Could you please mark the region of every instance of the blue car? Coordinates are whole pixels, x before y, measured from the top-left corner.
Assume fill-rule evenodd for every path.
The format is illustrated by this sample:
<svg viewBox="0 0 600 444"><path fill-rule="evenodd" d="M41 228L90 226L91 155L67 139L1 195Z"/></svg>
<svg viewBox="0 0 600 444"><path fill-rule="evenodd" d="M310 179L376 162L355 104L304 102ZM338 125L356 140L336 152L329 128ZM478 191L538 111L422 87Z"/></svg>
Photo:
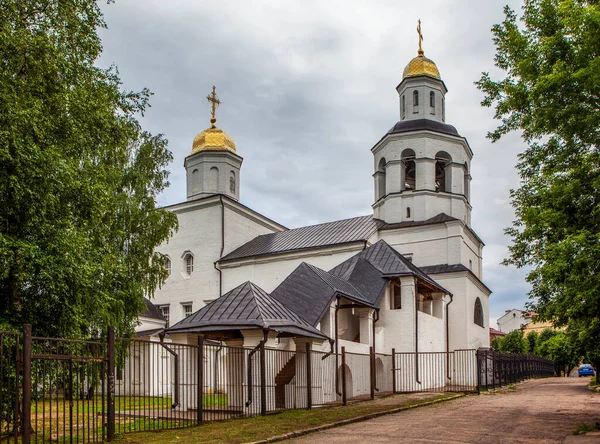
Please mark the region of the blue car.
<svg viewBox="0 0 600 444"><path fill-rule="evenodd" d="M581 364L578 370L578 373L579 377L588 376L594 376L595 374L593 367L589 364Z"/></svg>

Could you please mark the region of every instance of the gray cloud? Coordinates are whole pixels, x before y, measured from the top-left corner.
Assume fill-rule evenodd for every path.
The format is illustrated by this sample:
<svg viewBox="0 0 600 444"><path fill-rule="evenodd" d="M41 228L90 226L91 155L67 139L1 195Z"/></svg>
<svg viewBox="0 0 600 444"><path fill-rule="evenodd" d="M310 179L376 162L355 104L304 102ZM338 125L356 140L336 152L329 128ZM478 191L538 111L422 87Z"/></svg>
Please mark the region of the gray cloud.
<svg viewBox="0 0 600 444"><path fill-rule="evenodd" d="M503 19L502 8L506 1L459 1L435 0L418 2L378 1L201 1L121 0L104 8L109 29L102 32L105 51L99 63L102 67L116 62L126 89L150 88L155 94L151 108L141 122L150 132L166 134L175 157L171 170L171 187L159 197L161 205L183 201L185 194L185 174L182 161L189 154L194 136L209 125L208 107L205 97L215 83L223 103L218 113L218 125L232 135L244 162L242 170L242 202L290 227L294 227L370 213L373 196L371 147L398 119L398 99L395 90L407 61L416 55L416 20L422 18L425 54L435 61L449 90L447 98L447 119L468 139L475 155L472 167L473 228L487 244L484 250L484 280L493 291L490 308L491 326L506 308L521 308L526 300L525 272L498 265L506 255L509 239L502 233L514 217L509 204L509 189L517 186L516 155L524 148L517 134L493 145L484 137L495 125L491 110L480 108L481 94L473 84L484 70L495 73L490 28ZM518 8L519 1L507 2Z"/></svg>

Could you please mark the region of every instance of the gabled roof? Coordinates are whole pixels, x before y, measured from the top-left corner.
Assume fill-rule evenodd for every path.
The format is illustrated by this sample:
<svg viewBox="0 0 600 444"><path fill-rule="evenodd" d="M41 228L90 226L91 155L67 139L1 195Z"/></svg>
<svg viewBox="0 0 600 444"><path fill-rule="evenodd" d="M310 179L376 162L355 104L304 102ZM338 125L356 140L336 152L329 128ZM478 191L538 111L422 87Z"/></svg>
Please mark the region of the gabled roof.
<svg viewBox="0 0 600 444"><path fill-rule="evenodd" d="M262 235L255 238L221 258L220 261L224 261L262 255L279 253L355 242L366 241L376 232L381 222L376 220L371 216L362 216L353 218L315 225Z"/></svg>
<svg viewBox="0 0 600 444"><path fill-rule="evenodd" d="M438 264L436 265L420 267L422 271L429 275L438 274L450 273L457 272L467 272L473 277L488 291L492 293L491 289L488 288L471 269L470 269L463 264Z"/></svg>
<svg viewBox="0 0 600 444"><path fill-rule="evenodd" d="M327 337L295 313L270 296L261 288L250 282L246 282L235 288L214 301L166 330L167 333L197 332L196 333L260 328L271 330L292 335L326 339Z"/></svg>
<svg viewBox="0 0 600 444"><path fill-rule="evenodd" d="M158 319L156 320L166 321L162 313L162 311L147 298L144 298L144 300L146 307L141 313L140 311L139 317L144 317L152 319Z"/></svg>
<svg viewBox="0 0 600 444"><path fill-rule="evenodd" d="M334 298L338 295L362 305L374 307L360 291L351 284L319 268L302 262L271 294L272 297L291 310L295 312L312 325L318 324Z"/></svg>
<svg viewBox="0 0 600 444"><path fill-rule="evenodd" d="M383 240L381 240L367 248L357 255L342 263L330 271L331 274L342 278L351 282L363 281L365 275L369 274L374 282L378 282L375 278L377 275L359 260L362 259L367 262L380 273L380 278L414 275L422 281L447 294L452 294L432 279L424 272L413 264ZM379 298L381 294L376 294L369 292L369 299Z"/></svg>

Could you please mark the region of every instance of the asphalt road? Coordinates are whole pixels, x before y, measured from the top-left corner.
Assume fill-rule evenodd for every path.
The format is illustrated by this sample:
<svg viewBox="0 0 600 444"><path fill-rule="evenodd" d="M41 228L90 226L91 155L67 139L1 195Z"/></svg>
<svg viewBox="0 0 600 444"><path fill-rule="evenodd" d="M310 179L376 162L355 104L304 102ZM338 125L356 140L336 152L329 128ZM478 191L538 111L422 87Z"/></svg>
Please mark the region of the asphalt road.
<svg viewBox="0 0 600 444"><path fill-rule="evenodd" d="M594 426L600 419L600 393L594 393L587 388L590 378L549 378L538 380L530 380L516 386L516 390L504 390L500 392L470 396L432 406L419 408L309 435L293 440L295 444L306 443L471 443L600 443L600 431L574 436L573 431L580 425Z"/></svg>

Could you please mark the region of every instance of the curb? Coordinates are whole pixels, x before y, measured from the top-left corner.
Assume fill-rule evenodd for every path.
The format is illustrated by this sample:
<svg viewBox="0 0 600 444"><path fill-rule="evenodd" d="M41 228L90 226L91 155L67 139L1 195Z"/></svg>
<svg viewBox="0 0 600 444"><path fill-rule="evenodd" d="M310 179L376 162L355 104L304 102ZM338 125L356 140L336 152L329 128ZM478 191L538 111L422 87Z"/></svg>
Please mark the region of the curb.
<svg viewBox="0 0 600 444"><path fill-rule="evenodd" d="M400 407L388 410L365 415L315 427L292 432L257 441L246 443L247 444L265 444L277 442L294 438L317 432L322 431L371 419L378 417L416 408L435 404L448 401L467 396L464 392L451 397Z"/></svg>

